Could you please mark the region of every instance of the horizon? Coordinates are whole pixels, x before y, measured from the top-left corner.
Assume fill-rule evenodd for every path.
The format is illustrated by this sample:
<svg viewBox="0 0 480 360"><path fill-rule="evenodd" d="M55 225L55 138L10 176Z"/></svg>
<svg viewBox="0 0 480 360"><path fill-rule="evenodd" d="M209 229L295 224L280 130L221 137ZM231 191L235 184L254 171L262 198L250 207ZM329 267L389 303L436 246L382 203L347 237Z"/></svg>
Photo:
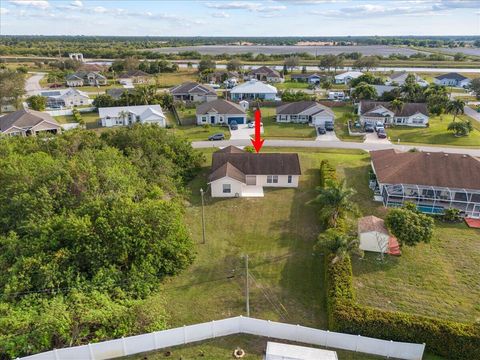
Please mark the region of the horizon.
<svg viewBox="0 0 480 360"><path fill-rule="evenodd" d="M142 1L52 0L0 0L0 35L5 36L69 36L146 37L260 37L320 37L325 38L354 36L359 37L397 37L480 36L480 0L395 0L388 2L373 0L302 0L234 1ZM217 36L220 31L225 36Z"/></svg>

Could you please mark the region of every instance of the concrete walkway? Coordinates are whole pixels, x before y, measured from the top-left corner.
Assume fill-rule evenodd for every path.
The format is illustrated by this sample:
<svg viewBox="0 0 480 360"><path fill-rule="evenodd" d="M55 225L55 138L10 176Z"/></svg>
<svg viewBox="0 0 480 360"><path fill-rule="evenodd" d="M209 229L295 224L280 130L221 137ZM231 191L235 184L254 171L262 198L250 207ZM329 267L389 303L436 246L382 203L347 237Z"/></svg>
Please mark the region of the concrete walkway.
<svg viewBox="0 0 480 360"><path fill-rule="evenodd" d="M402 151L407 151L413 148L427 152L441 152L467 154L480 157L480 144L478 148L441 147L416 145L400 145L388 143L388 144L333 141L298 140L272 140L266 139L263 147L290 147L313 148L328 148L351 149L362 150L366 151L379 150L393 148ZM200 141L192 142L192 147L197 148L225 147L230 145L239 146L247 146L251 144L250 140L227 140L214 142L206 141Z"/></svg>
<svg viewBox="0 0 480 360"><path fill-rule="evenodd" d="M474 109L468 106L465 106L464 109L465 114L477 121L480 122L480 113L479 113Z"/></svg>
<svg viewBox="0 0 480 360"><path fill-rule="evenodd" d="M42 90L42 88L40 84L41 79L47 74L45 73L37 72L39 73L33 73L33 75L26 80L25 86L25 90L27 95L34 95L38 93L38 92Z"/></svg>

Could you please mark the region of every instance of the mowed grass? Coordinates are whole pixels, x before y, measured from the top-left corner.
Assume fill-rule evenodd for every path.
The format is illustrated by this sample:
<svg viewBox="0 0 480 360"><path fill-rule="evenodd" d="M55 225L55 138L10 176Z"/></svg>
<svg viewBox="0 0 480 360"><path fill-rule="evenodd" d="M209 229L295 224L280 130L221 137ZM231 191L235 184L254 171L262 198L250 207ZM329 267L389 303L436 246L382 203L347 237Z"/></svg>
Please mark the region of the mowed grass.
<svg viewBox="0 0 480 360"><path fill-rule="evenodd" d="M266 189L265 198L212 199L207 191L205 198L206 244L202 244L202 232L200 188L206 189L212 150L207 150L205 167L198 177L190 184L192 194L186 210L185 218L192 237L196 243L197 258L190 268L180 275L168 280L159 292L165 297L170 316L169 327L178 326L245 314L245 280L244 255L249 254L250 271L255 279L251 283L251 316L266 319L276 320L322 328L327 326L324 286L323 257L314 253L312 249L320 230L316 207L306 205L316 194L314 190L319 181L318 170L322 159L328 159L338 170L341 176L346 176L361 187L359 195L368 190L367 184L368 154L360 152L325 150L299 152L303 175L298 189ZM291 152L295 149L269 149L268 151Z"/></svg>
<svg viewBox="0 0 480 360"><path fill-rule="evenodd" d="M468 119L472 122L474 129L468 136L460 137L454 136L453 132L447 131L447 126L453 119L453 115L447 114L439 116L431 117L429 121L430 126L426 128L416 128L400 126L397 126L387 129L387 134L393 143L397 143L398 139L400 139L400 143L417 144L423 144L444 145L451 146L476 147L480 146L480 123L467 116L463 115L457 117L457 121Z"/></svg>
<svg viewBox="0 0 480 360"><path fill-rule="evenodd" d="M363 142L363 136L350 136L348 130L348 118L347 114L354 112L353 106L349 105L334 107L331 108L335 115L335 132L338 138L344 141Z"/></svg>
<svg viewBox="0 0 480 360"><path fill-rule="evenodd" d="M177 72L171 73L161 73L155 75L156 80L155 80L159 87L164 88L169 88L180 84L184 82L193 81L198 81L198 74L196 70L190 69L181 69Z"/></svg>
<svg viewBox="0 0 480 360"><path fill-rule="evenodd" d="M86 128L89 129L96 129L100 128L99 121L99 117L98 112L88 112L86 113L81 113L82 118L85 122ZM53 118L57 121L57 122L61 124L77 122L73 119L73 115L64 115L62 116L57 116Z"/></svg>
<svg viewBox="0 0 480 360"><path fill-rule="evenodd" d="M448 224L437 222L433 240L428 244L420 244L415 247L403 247L401 258L387 257L383 264L379 259L378 254L367 253L364 260L353 259L354 281L358 301L363 304L390 310L395 310L457 321L469 322L480 321L480 273L479 269L480 259L480 230L472 229L463 224Z"/></svg>
<svg viewBox="0 0 480 360"><path fill-rule="evenodd" d="M286 81L282 83L275 83L274 85L278 90L297 89L307 89L309 88L309 84L306 82L288 81Z"/></svg>
<svg viewBox="0 0 480 360"><path fill-rule="evenodd" d="M266 347L268 341L275 341L283 343L290 343L301 346L314 347L310 345L294 343L282 340L268 339L250 335L238 335L236 336L230 336L172 348L160 350L162 351L141 354L124 358L126 360L156 360L165 359L165 354L167 351L171 352L170 358L176 359L191 360L201 359L206 360L212 360L233 359L233 351L238 347L245 351L245 356L241 359L252 360L263 360ZM338 360L374 360L385 359L382 357L334 349L329 349L337 352Z"/></svg>
<svg viewBox="0 0 480 360"><path fill-rule="evenodd" d="M262 116L262 120L264 127L264 132L263 136L267 139L273 139L277 138L286 139L314 139L316 136L316 132L315 128L306 124L284 123L277 123L275 120L276 112L276 108L264 106L260 108ZM251 110L249 112L249 118L253 119L253 114Z"/></svg>

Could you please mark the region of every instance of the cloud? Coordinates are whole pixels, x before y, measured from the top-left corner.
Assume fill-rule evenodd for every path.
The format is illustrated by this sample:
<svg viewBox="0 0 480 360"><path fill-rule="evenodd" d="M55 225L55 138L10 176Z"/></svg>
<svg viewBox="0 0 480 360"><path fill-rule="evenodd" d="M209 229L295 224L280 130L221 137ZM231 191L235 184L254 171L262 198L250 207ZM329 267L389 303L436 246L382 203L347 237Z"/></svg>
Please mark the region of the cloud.
<svg viewBox="0 0 480 360"><path fill-rule="evenodd" d="M41 9L45 9L49 8L50 4L47 0L10 0L9 2L14 5L21 6L28 6L37 8Z"/></svg>
<svg viewBox="0 0 480 360"><path fill-rule="evenodd" d="M7 9L2 7L1 9L0 7L0 15L4 15L9 13L10 11Z"/></svg>
<svg viewBox="0 0 480 360"><path fill-rule="evenodd" d="M210 8L220 9L227 10L246 10L254 12L274 12L284 10L288 7L284 6L286 5L276 4L274 2L267 2L267 4L274 4L276 5L265 5L265 3L255 2L233 1L235 2L225 2L207 3L206 6Z"/></svg>
<svg viewBox="0 0 480 360"><path fill-rule="evenodd" d="M94 7L93 10L96 13L103 13L107 12L107 9L105 7L101 6L96 6L98 7Z"/></svg>
<svg viewBox="0 0 480 360"><path fill-rule="evenodd" d="M72 2L71 1L70 5L75 8L82 8L83 6L83 4L81 0L76 0Z"/></svg>
<svg viewBox="0 0 480 360"><path fill-rule="evenodd" d="M220 12L212 13L211 16L215 18L229 18L230 16L229 14L224 11Z"/></svg>

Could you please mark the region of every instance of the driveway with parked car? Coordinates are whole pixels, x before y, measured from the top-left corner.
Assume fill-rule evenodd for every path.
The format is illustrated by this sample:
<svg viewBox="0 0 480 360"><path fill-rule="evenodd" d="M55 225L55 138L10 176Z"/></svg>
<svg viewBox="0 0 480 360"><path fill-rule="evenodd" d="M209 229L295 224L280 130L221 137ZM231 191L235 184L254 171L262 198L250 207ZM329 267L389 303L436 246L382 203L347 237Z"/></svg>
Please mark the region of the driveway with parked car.
<svg viewBox="0 0 480 360"><path fill-rule="evenodd" d="M232 125L230 125L230 135L231 133L230 139L236 140L243 139L248 139L253 138L255 133L255 128L251 125L254 124L250 122L246 124L239 124L235 126L232 129ZM262 135L264 132L263 124L262 123L261 130Z"/></svg>
<svg viewBox="0 0 480 360"><path fill-rule="evenodd" d="M337 141L339 140L335 133L336 132L332 129L333 130L328 130L324 127L317 127L317 134L316 141ZM329 126L328 129L331 129Z"/></svg>

